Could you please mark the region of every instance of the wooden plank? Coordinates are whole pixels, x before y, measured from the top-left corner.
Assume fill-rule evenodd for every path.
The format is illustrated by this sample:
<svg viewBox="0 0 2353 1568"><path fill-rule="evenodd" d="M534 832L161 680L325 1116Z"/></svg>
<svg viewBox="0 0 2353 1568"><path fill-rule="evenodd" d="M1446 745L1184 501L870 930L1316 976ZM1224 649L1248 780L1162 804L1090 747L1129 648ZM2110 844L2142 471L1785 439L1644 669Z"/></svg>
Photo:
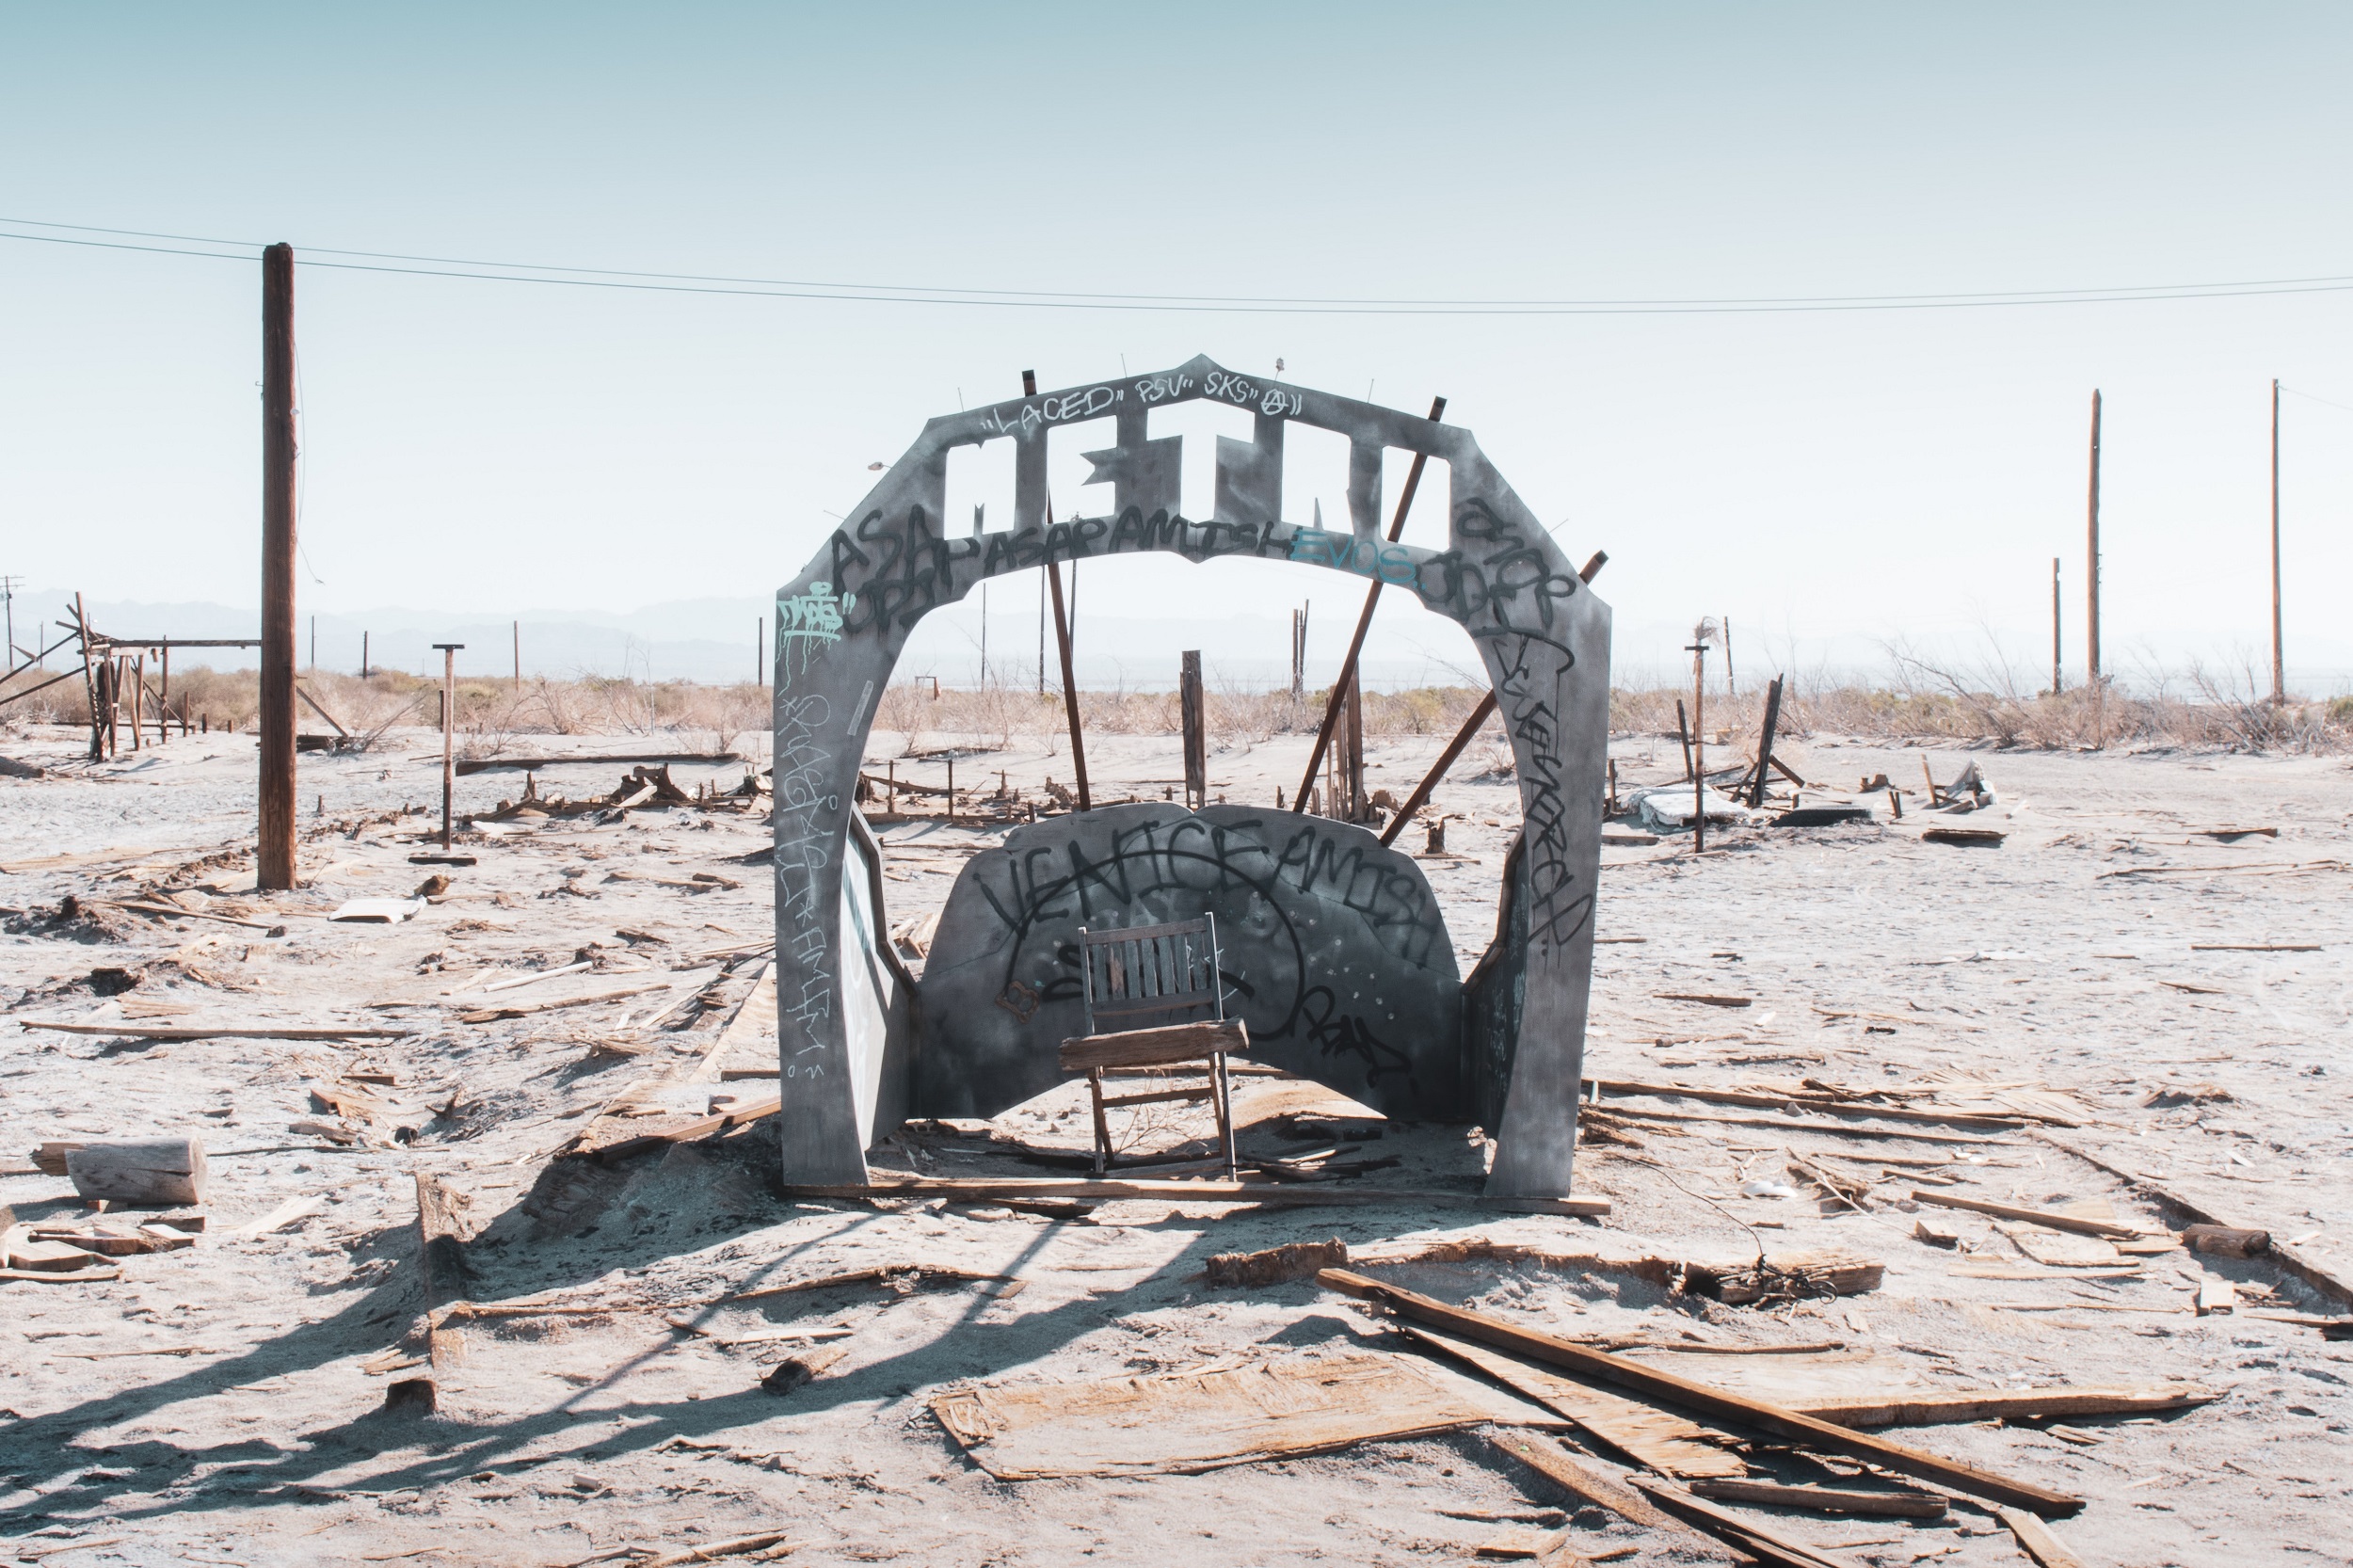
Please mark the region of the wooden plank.
<svg viewBox="0 0 2353 1568"><path fill-rule="evenodd" d="M1832 1123L1810 1122L1789 1117L1750 1116L1643 1109L1618 1101L1606 1106L1608 1115L1636 1119L1766 1128L1847 1138L1908 1141L1980 1147L2002 1144L2007 1141L1967 1134L1933 1132L1904 1128L1875 1128Z"/></svg>
<svg viewBox="0 0 2353 1568"><path fill-rule="evenodd" d="M1489 1198L1467 1192L1312 1183L1184 1180L1065 1180L1051 1178L917 1178L867 1184L796 1184L779 1190L790 1197L862 1200L943 1196L958 1200L1062 1198L1102 1202L1128 1200L1285 1206L1435 1206L1482 1208L1514 1212L1598 1217L1611 1212L1608 1198Z"/></svg>
<svg viewBox="0 0 2353 1568"><path fill-rule="evenodd" d="M1096 1068L1169 1064L1201 1060L1213 1053L1241 1054L1249 1050L1247 1030L1241 1019L1198 1021L1155 1028L1064 1039L1060 1051L1060 1064L1064 1071L1086 1071Z"/></svg>
<svg viewBox="0 0 2353 1568"><path fill-rule="evenodd" d="M1913 1491L1867 1491L1813 1486L1795 1486L1740 1479L1694 1480L1688 1489L1696 1496L1715 1500L1808 1510L1820 1512L1940 1519L1947 1513L1947 1502L1940 1494Z"/></svg>
<svg viewBox="0 0 2353 1568"><path fill-rule="evenodd" d="M459 1021L472 1024L503 1020L552 1011L598 1004L671 988L673 982L621 987L575 997L495 1006L461 1015Z"/></svg>
<svg viewBox="0 0 2353 1568"><path fill-rule="evenodd" d="M1104 1109L1119 1108L1152 1103L1202 1100L1214 1098L1216 1092L1214 1085L1199 1085L1155 1092L1106 1096L1099 1102Z"/></svg>
<svg viewBox="0 0 2353 1568"><path fill-rule="evenodd" d="M1574 1456L1558 1440L1507 1429L1490 1435L1491 1446L1526 1464L1584 1502L1616 1512L1631 1524L1677 1535L1685 1533L1678 1523L1603 1470Z"/></svg>
<svg viewBox="0 0 2353 1568"><path fill-rule="evenodd" d="M278 1039L318 1041L333 1041L362 1038L402 1038L416 1032L407 1028L377 1027L259 1026L150 1025L20 1020L21 1028L87 1035L98 1035L168 1041L193 1041L213 1038Z"/></svg>
<svg viewBox="0 0 2353 1568"><path fill-rule="evenodd" d="M1672 1484L1636 1475L1632 1482L1670 1512L1776 1568L1849 1568L1849 1561L1776 1533L1758 1523Z"/></svg>
<svg viewBox="0 0 2353 1568"><path fill-rule="evenodd" d="M1881 1105L1801 1092L1769 1094L1700 1088L1673 1083L1638 1080L1587 1080L1585 1085L1606 1094L1683 1098L1769 1110L1799 1106L1839 1115L1865 1116L1903 1122L1930 1123L2002 1131L2021 1129L2025 1124L2017 1119L1962 1112L1949 1112Z"/></svg>
<svg viewBox="0 0 2353 1568"><path fill-rule="evenodd" d="M2083 1561L2065 1546L2042 1520L2022 1510L2001 1506L1995 1510L1997 1515L2009 1529L2023 1550L2043 1568L2084 1568Z"/></svg>
<svg viewBox="0 0 2353 1568"><path fill-rule="evenodd" d="M1512 1390L1564 1416L1591 1436L1633 1463L1676 1477L1735 1478L1747 1475L1748 1465L1720 1436L1680 1416L1534 1368L1488 1347L1411 1323L1403 1331L1417 1341L1463 1362Z"/></svg>
<svg viewBox="0 0 2353 1568"><path fill-rule="evenodd" d="M2082 1509L2082 1499L1806 1416L1778 1405L1688 1380L1630 1359L1586 1348L1548 1335L1513 1325L1343 1270L1324 1270L1317 1277L1326 1288L1383 1304L1402 1316L1583 1376L1595 1378L1710 1416L1742 1422L1784 1438L1999 1502L2026 1507L2045 1515L2067 1515Z"/></svg>
<svg viewBox="0 0 2353 1568"><path fill-rule="evenodd" d="M2138 1240L2145 1234L2140 1228L2109 1222L2088 1219L2062 1212L2031 1208L1914 1190L1910 1194L1914 1202L1941 1208L1974 1212L2108 1240Z"/></svg>
<svg viewBox="0 0 2353 1568"><path fill-rule="evenodd" d="M1906 1393L1886 1397L1838 1397L1797 1402L1795 1409L1839 1425L1852 1428L1950 1424L2002 1418L2145 1415L2204 1404L2223 1397L2220 1389L2191 1383L2163 1383L2142 1385L2058 1385L2033 1390L1963 1390L1923 1394ZM2068 1303L2066 1308L2106 1304Z"/></svg>

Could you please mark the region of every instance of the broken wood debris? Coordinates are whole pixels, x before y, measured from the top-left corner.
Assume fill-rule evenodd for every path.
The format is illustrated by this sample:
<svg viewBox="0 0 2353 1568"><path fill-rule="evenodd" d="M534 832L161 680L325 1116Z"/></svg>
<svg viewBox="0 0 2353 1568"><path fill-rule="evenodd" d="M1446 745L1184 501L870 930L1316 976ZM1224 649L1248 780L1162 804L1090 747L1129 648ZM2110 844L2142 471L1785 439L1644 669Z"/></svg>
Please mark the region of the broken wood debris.
<svg viewBox="0 0 2353 1568"><path fill-rule="evenodd" d="M1615 1512L1631 1524L1674 1535L1684 1534L1684 1528L1609 1473L1577 1456L1557 1440L1546 1436L1507 1429L1492 1434L1489 1441L1495 1448L1529 1466L1580 1501Z"/></svg>
<svg viewBox="0 0 2353 1568"><path fill-rule="evenodd" d="M515 1018L547 1012L604 1003L671 988L674 982L622 987L578 996L494 1006L462 1014L459 1022L477 1024Z"/></svg>
<svg viewBox="0 0 2353 1568"><path fill-rule="evenodd" d="M1560 1414L1595 1441L1640 1465L1646 1465L1664 1474L1688 1477L1738 1477L1748 1474L1748 1465L1733 1448L1737 1440L1672 1413L1661 1411L1620 1394L1601 1390L1534 1367L1479 1343L1417 1324L1405 1324L1402 1330L1410 1338L1470 1367L1506 1387Z"/></svg>
<svg viewBox="0 0 2353 1568"><path fill-rule="evenodd" d="M2070 1214L1914 1190L1909 1194L1913 1202L1945 1208L1963 1210L2107 1240L2137 1240L2145 1234L2140 1228L2108 1221L2094 1220Z"/></svg>
<svg viewBox="0 0 2353 1568"><path fill-rule="evenodd" d="M1736 1513L1671 1482L1636 1475L1629 1480L1664 1510L1774 1568L1851 1568L1848 1561L1774 1532L1760 1523Z"/></svg>
<svg viewBox="0 0 2353 1568"><path fill-rule="evenodd" d="M1458 1307L1346 1271L1326 1270L1318 1276L1319 1282L1344 1293L1373 1301L1415 1320L1584 1376L1595 1377L1641 1394L1714 1416L1758 1427L1779 1437L1990 1499L2025 1507L2049 1516L2078 1512L2081 1499L1792 1411L1684 1379L1627 1358L1599 1352Z"/></svg>
<svg viewBox="0 0 2353 1568"><path fill-rule="evenodd" d="M1591 1197L1494 1198L1460 1192L1243 1180L1056 1180L1048 1178L915 1178L862 1184L789 1184L780 1190L788 1197L851 1200L936 1197L992 1200L1058 1198L1101 1202L1124 1200L1243 1205L1366 1206L1388 1204L1479 1207L1512 1212L1599 1216L1610 1212L1610 1199Z"/></svg>
<svg viewBox="0 0 2353 1568"><path fill-rule="evenodd" d="M276 1039L330 1042L360 1038L381 1039L407 1037L415 1032L409 1029L362 1026L321 1026L290 1024L278 1026L148 1025L29 1020L20 1020L21 1028L70 1033L178 1042L216 1038Z"/></svg>
<svg viewBox="0 0 2353 1568"><path fill-rule="evenodd" d="M1311 1277L1323 1268L1345 1266L1350 1260L1346 1242L1336 1239L1327 1241L1289 1243L1254 1253L1212 1254L1206 1267L1206 1280L1210 1287L1226 1288L1266 1287Z"/></svg>
<svg viewBox="0 0 2353 1568"><path fill-rule="evenodd" d="M962 1284L997 1283L1011 1285L1021 1283L1013 1276L944 1265L911 1264L877 1266L738 1292L720 1299L730 1304L770 1299L780 1296L859 1285L873 1285L905 1293L933 1281Z"/></svg>
<svg viewBox="0 0 2353 1568"><path fill-rule="evenodd" d="M1422 1436L1494 1422L1515 1426L1558 1425L1549 1412L1417 1358L1358 1353L1216 1362L1188 1370L1071 1383L999 1384L945 1391L928 1401L934 1416L974 1463L1000 1480L1029 1480L1067 1477L1199 1473L1236 1464L1334 1451L1365 1441Z"/></svg>
<svg viewBox="0 0 2353 1568"><path fill-rule="evenodd" d="M2086 1568L2081 1560L2062 1544L2043 1520L2025 1511L2009 1507L1999 1507L1994 1512L2028 1556L2041 1568Z"/></svg>

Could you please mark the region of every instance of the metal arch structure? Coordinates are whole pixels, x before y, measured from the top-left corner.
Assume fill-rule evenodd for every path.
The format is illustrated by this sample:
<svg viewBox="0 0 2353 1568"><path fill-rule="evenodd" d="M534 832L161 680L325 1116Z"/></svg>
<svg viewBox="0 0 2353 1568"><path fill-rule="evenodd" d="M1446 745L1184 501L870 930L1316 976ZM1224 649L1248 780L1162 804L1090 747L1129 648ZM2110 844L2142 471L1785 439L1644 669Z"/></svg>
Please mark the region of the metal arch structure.
<svg viewBox="0 0 2353 1568"><path fill-rule="evenodd" d="M790 1184L866 1181L864 1152L900 1096L888 1081L912 1072L907 1050L886 1048L886 1023L861 990L880 912L865 896L872 867L845 878L852 856L872 854L852 832L855 785L879 697L915 625L990 577L1054 563L1147 551L1174 552L1193 563L1238 556L1311 564L1387 584L1463 625L1481 650L1513 751L1525 826L1506 874L1497 947L1480 971L1502 977L1464 1005L1507 1020L1499 1034L1504 1088L1486 1121L1496 1145L1487 1189L1493 1195L1558 1196L1569 1193L1590 976L1608 723L1610 615L1465 429L1366 402L1230 372L1201 357L1171 371L1093 383L934 418L777 600L774 687L775 876L783 1177ZM1283 438L1294 422L1349 439L1348 532L1282 521ZM1150 410L1196 400L1246 409L1255 418L1252 440L1217 438L1213 515L1193 520L1178 511L1181 437L1149 437ZM1016 442L1014 519L1000 531L950 536L943 520L949 451L1008 437ZM1448 550L1385 542L1381 530L1383 452L1390 446L1449 463ZM1054 428L1111 419L1114 444L1087 454L1096 482L1113 486L1112 515L1048 521L1047 451Z"/></svg>

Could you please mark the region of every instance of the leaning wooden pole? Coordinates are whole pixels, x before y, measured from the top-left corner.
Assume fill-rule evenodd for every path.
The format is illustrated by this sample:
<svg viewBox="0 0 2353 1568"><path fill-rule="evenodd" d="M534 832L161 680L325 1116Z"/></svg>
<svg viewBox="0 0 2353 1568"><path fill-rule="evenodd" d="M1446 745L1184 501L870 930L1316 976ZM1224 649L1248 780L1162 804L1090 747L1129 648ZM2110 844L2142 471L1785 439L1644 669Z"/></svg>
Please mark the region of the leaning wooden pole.
<svg viewBox="0 0 2353 1568"><path fill-rule="evenodd" d="M1484 694L1462 727L1383 832L1379 841L1385 846L1391 844L1401 832L1406 823L1428 802L1433 792L1490 715L1497 710L1497 699L1493 689ZM1580 579L1589 584L1608 559L1606 552L1596 551L1580 572Z"/></svg>
<svg viewBox="0 0 2353 1568"><path fill-rule="evenodd" d="M1066 614L1059 566L1048 559L1045 567L1050 592L1056 642L1059 654L1063 694L1076 784L1079 811L1091 811L1091 799L1079 698L1076 689L1072 640ZM1049 532L1051 525L1051 506L1047 507Z"/></svg>
<svg viewBox="0 0 2353 1568"><path fill-rule="evenodd" d="M1380 842L1385 846L1394 841L1413 816L1426 804L1436 787L1490 716L1497 711L1497 698L1491 689L1483 695L1470 714L1427 774L1382 833Z"/></svg>
<svg viewBox="0 0 2353 1568"><path fill-rule="evenodd" d="M294 418L294 261L291 246L277 243L264 251L264 466L261 654L258 712L259 749L257 886L263 890L288 890L296 885L296 446Z"/></svg>
<svg viewBox="0 0 2353 1568"><path fill-rule="evenodd" d="M1357 675L1357 664L1384 584L1377 577L1369 590L1360 617L1329 696L1325 711L1292 808L1293 811L1303 811ZM1386 537L1391 544L1399 539L1427 463L1427 454L1417 453L1407 474ZM1434 424L1443 414L1447 399L1434 396L1429 419Z"/></svg>

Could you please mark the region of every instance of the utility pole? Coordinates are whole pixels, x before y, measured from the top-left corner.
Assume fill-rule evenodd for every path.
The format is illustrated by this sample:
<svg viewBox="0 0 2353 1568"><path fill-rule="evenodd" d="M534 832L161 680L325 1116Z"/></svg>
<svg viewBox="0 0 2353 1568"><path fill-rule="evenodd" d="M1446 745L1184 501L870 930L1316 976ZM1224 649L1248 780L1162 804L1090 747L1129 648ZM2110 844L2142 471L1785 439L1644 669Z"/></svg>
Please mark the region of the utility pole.
<svg viewBox="0 0 2353 1568"><path fill-rule="evenodd" d="M442 699L443 755L441 849L446 852L451 848L452 839L451 822L454 787L454 656L465 644L433 644L445 654L444 682Z"/></svg>
<svg viewBox="0 0 2353 1568"><path fill-rule="evenodd" d="M769 669L765 648L765 617L756 617L756 684L766 684L773 679L773 672Z"/></svg>
<svg viewBox="0 0 2353 1568"><path fill-rule="evenodd" d="M2053 561L2052 579L2052 696L2057 696L2063 690L2061 653L2061 559L2056 556Z"/></svg>
<svg viewBox="0 0 2353 1568"><path fill-rule="evenodd" d="M308 640L309 649L307 666L310 671L314 674L316 670L316 618L314 615L309 617L309 630Z"/></svg>
<svg viewBox="0 0 2353 1568"><path fill-rule="evenodd" d="M363 630L362 660L360 671L360 679L365 680L370 676L370 632Z"/></svg>
<svg viewBox="0 0 2353 1568"><path fill-rule="evenodd" d="M2088 510L2088 594L2087 646L2088 678L2092 688L2095 714L2095 746L2105 743L2104 698L2101 666L2100 579L2100 504L2102 397L2097 388L2092 394L2089 466Z"/></svg>
<svg viewBox="0 0 2353 1568"><path fill-rule="evenodd" d="M2276 377L2272 382L2271 417L2271 546L2272 584L2273 703L2285 704L2281 583L2280 458L2281 444L2280 383Z"/></svg>
<svg viewBox="0 0 2353 1568"><path fill-rule="evenodd" d="M513 642L513 690L519 695L520 671L520 621L517 619L511 622Z"/></svg>
<svg viewBox="0 0 2353 1568"><path fill-rule="evenodd" d="M296 885L296 807L295 669L296 449L295 432L294 256L290 246L280 242L264 251L264 456L262 613L258 713L257 888L264 891L291 890Z"/></svg>
<svg viewBox="0 0 2353 1568"><path fill-rule="evenodd" d="M17 655L17 646L14 641L13 629L13 590L24 581L18 575L0 576L0 604L5 606L6 619L7 651L5 659L0 659L0 664L13 664Z"/></svg>

